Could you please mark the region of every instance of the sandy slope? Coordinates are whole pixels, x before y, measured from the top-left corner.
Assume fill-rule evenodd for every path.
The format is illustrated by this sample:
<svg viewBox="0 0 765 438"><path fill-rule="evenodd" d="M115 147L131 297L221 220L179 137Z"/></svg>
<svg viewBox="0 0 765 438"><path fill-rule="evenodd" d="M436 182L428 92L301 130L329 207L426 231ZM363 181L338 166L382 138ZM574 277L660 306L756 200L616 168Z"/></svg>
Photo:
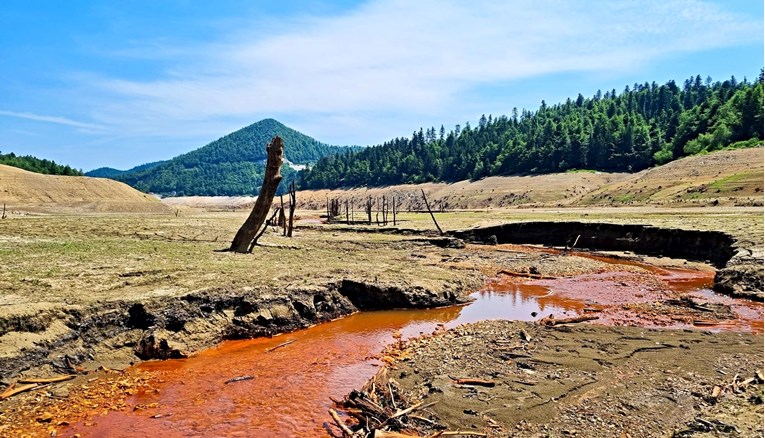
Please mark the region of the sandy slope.
<svg viewBox="0 0 765 438"><path fill-rule="evenodd" d="M621 173L584 172L528 176L490 177L475 181L462 181L451 184L431 183L382 187L300 191L297 196L299 209L325 211L328 198L351 200L357 213L363 210L367 198L397 197L401 211L425 209L420 189L427 193L434 209L460 210L465 209L497 209L518 207L619 206L629 205L696 206L716 205L743 206L761 206L763 202L763 148L716 152L711 154L689 157L633 174ZM189 197L166 198L162 201L176 209L181 206L211 209L227 209L252 207L255 197Z"/></svg>
<svg viewBox="0 0 765 438"><path fill-rule="evenodd" d="M153 196L139 192L125 184L109 179L85 177L44 175L0 164L0 203L7 204L7 209L12 212L70 212L74 213L97 212L127 212L158 213L169 212L169 209Z"/></svg>

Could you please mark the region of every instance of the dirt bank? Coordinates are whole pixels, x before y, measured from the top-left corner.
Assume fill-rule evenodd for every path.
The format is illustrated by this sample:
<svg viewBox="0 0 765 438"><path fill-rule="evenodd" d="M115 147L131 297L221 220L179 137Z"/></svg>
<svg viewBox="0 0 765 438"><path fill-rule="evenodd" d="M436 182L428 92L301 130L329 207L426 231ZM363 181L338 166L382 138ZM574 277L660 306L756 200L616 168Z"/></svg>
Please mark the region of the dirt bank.
<svg viewBox="0 0 765 438"><path fill-rule="evenodd" d="M538 324L506 321L486 321L436 333L430 337L410 341L403 349L388 351L397 360L388 373L400 386L411 402L436 403L416 415L426 420L409 419L409 424L423 432L435 432L439 427L485 433L489 436L515 436L522 437L567 436L598 437L718 436L717 432L734 436L751 437L762 436L762 364L763 338L757 335L669 330L654 330L632 327L606 327L583 324L548 328ZM463 384L458 379L481 379L491 385Z"/></svg>
<svg viewBox="0 0 765 438"><path fill-rule="evenodd" d="M748 240L738 239L724 232L665 228L643 225L578 222L522 222L451 232L450 235L467 241L491 243L539 244L558 247L573 247L610 251L627 251L653 256L668 257L707 262L721 269L715 278L715 289L733 296L749 298L763 302L763 289L762 256L755 255Z"/></svg>

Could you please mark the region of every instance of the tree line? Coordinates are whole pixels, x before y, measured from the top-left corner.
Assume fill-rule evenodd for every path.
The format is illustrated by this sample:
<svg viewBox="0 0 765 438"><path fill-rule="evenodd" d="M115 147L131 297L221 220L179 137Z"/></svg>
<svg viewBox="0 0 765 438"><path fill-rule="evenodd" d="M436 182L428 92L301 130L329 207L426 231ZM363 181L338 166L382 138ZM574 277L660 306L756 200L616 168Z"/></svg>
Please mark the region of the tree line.
<svg viewBox="0 0 765 438"><path fill-rule="evenodd" d="M444 127L415 131L410 138L396 138L381 145L321 158L312 168L300 172L301 188L313 189L359 186L376 186L437 181L452 182L489 176L550 173L582 169L619 172L634 172L688 155L709 152L725 148L750 147L760 145L763 139L763 71L755 82L739 81L734 77L724 81L713 82L711 78L691 77L680 86L673 81L660 85L654 83L635 84L619 93L614 89L604 93L599 90L590 99L582 96L549 107L543 100L536 112L513 109L510 116L482 116L474 128L468 123L447 131Z"/></svg>
<svg viewBox="0 0 765 438"><path fill-rule="evenodd" d="M54 161L46 159L41 159L30 155L22 156L18 156L13 153L3 154L0 151L0 164L16 167L29 171L43 174L56 175L81 176L83 175L82 171L71 167L68 165L62 165L58 164Z"/></svg>

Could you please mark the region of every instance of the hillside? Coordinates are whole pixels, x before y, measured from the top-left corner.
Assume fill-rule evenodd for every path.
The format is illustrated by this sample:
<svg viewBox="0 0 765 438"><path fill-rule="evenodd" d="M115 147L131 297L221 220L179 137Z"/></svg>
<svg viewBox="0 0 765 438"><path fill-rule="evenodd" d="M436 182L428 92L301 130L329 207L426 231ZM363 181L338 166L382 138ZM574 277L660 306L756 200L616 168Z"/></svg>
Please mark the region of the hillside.
<svg viewBox="0 0 765 438"><path fill-rule="evenodd" d="M325 156L351 150L343 147L327 145L288 127L272 119L265 119L220 138L205 146L162 163L152 168L119 174L113 177L142 191L167 195L216 195L221 196L254 194L262 183L267 143L278 134L285 142L285 158L295 165L302 165L314 162ZM293 168L285 164L282 171L284 178L281 189L285 188L296 172Z"/></svg>
<svg viewBox="0 0 765 438"><path fill-rule="evenodd" d="M121 212L166 213L170 210L153 196L142 193L122 183L113 180L78 176L65 176L43 175L0 164L0 203L5 204L9 211L42 212Z"/></svg>
<svg viewBox="0 0 765 438"><path fill-rule="evenodd" d="M441 183L429 183L370 188L304 190L297 193L299 208L324 211L328 197L352 201L357 215L361 214L368 195L374 198L397 196L402 210L423 210L425 206L420 191L425 190L434 209L462 210L541 207L585 207L594 205L605 206L704 206L708 205L763 206L763 147L747 149L721 151L688 157L633 174L615 173L574 172L527 176L490 177L474 181L466 180L451 184ZM217 209L242 207L252 203L254 199L242 198L231 199L219 198L184 198L170 200L174 206L183 205Z"/></svg>
<svg viewBox="0 0 765 438"><path fill-rule="evenodd" d="M388 186L398 184L433 182L453 182L490 176L557 173L577 169L589 169L608 172L634 172L690 155L709 152L728 147L751 147L762 143L763 135L763 74L756 82L738 81L734 78L721 82L703 81L700 75L686 80L681 88L672 80L660 86L655 83L636 84L617 94L616 90L595 93L592 98L577 97L552 106L543 102L536 112L513 110L512 116L482 116L476 127L458 125L448 133L444 127L415 131L410 138L400 138L351 154L321 159L311 170L302 173L302 187L310 189L369 186Z"/></svg>
<svg viewBox="0 0 765 438"><path fill-rule="evenodd" d="M18 156L12 152L7 154L0 153L0 164L14 167L37 173L53 175L72 175L81 176L82 172L67 165L63 165L59 164L54 161L46 159L41 159L30 155L22 156Z"/></svg>
<svg viewBox="0 0 765 438"><path fill-rule="evenodd" d="M158 166L167 162L168 161L158 161L140 165L127 170L121 170L113 168L107 167L103 167L92 170L85 173L85 176L104 178L115 178L120 175L130 173L135 173L150 169Z"/></svg>
<svg viewBox="0 0 765 438"><path fill-rule="evenodd" d="M719 203L738 205L762 205L764 172L764 156L762 147L752 149L730 150L688 157L630 175L586 194L577 202L584 205L599 204L619 205Z"/></svg>

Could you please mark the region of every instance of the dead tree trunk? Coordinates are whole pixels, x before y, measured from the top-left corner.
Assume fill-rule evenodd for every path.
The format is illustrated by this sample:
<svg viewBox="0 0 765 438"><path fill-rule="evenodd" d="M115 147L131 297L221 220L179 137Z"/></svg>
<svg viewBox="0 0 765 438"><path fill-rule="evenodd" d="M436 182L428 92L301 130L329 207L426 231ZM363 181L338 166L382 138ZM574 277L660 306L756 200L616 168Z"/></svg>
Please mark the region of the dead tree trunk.
<svg viewBox="0 0 765 438"><path fill-rule="evenodd" d="M366 212L368 220L368 225L372 225L372 200L371 196L368 196L366 207Z"/></svg>
<svg viewBox="0 0 765 438"><path fill-rule="evenodd" d="M424 200L425 200L426 206L437 229L439 233L439 235L443 235L444 234L437 222L431 209L428 200L424 191L424 189L421 189Z"/></svg>
<svg viewBox="0 0 765 438"><path fill-rule="evenodd" d="M6 211L6 205L4 202L3 206L2 219L6 219L7 218ZM177 217L177 214L176 215Z"/></svg>
<svg viewBox="0 0 765 438"><path fill-rule="evenodd" d="M393 221L393 225L396 226L397 226L397 221L396 217L397 213L397 200L395 196L392 199L392 205Z"/></svg>
<svg viewBox="0 0 765 438"><path fill-rule="evenodd" d="M293 235L294 218L294 214L296 207L296 190L294 180L291 183L289 193L290 202L289 207L289 219L287 231L287 237L292 237Z"/></svg>
<svg viewBox="0 0 765 438"><path fill-rule="evenodd" d="M283 151L284 145L282 140L279 136L275 136L267 147L267 160L263 184L259 193L252 211L233 239L229 251L240 253L247 253L257 241L259 229L262 227L269 212L275 193L282 178L280 171L283 161Z"/></svg>

